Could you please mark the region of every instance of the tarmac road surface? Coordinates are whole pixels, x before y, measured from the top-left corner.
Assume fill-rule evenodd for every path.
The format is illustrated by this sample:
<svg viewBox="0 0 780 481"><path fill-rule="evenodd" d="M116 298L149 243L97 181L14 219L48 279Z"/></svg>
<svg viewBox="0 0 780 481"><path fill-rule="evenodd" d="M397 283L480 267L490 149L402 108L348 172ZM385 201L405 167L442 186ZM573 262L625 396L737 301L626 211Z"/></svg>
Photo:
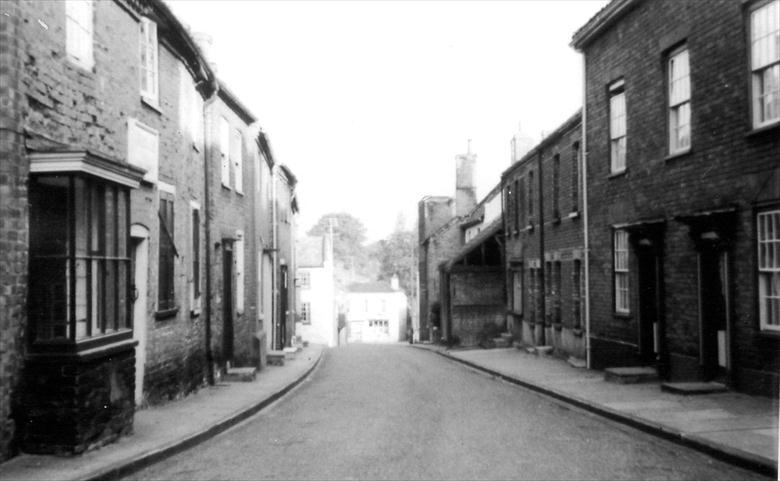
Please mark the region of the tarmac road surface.
<svg viewBox="0 0 780 481"><path fill-rule="evenodd" d="M403 345L377 346L359 344L325 351L320 367L302 385L268 409L209 441L131 475L129 479L604 479L682 479L731 480L768 479L693 450L568 407L447 360L435 354Z"/></svg>

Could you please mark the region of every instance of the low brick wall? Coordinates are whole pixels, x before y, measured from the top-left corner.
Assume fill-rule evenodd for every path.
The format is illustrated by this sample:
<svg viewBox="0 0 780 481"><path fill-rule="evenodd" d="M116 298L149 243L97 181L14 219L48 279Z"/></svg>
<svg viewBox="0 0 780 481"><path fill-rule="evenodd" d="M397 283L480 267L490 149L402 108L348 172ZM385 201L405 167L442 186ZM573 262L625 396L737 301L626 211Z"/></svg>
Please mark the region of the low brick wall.
<svg viewBox="0 0 780 481"><path fill-rule="evenodd" d="M53 358L32 358L26 362L24 377L25 381L20 412L21 445L23 450L30 453L49 454L77 454L113 441L119 437L132 432L134 407L135 356L133 343L128 343L121 351L109 353L98 358L86 360L73 356Z"/></svg>

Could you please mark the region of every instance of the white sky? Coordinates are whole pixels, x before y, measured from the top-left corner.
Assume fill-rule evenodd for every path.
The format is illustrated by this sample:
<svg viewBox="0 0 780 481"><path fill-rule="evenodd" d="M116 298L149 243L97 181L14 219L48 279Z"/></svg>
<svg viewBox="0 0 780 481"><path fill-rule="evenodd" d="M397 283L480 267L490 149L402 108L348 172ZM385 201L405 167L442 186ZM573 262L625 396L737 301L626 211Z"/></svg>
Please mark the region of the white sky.
<svg viewBox="0 0 780 481"><path fill-rule="evenodd" d="M573 33L606 4L606 0L546 1L407 1L385 2L167 0L175 14L195 32L206 32L213 37L213 57L221 79L257 117L269 137L277 161L287 164L299 179L300 233L307 231L325 212L347 211L367 225L369 241L383 238L392 231L398 212L403 212L410 227L416 220L416 203L424 195L454 195L454 156L465 151L468 138L477 157L477 192L479 199L498 183L510 160L509 141L518 128L536 140L565 121L581 104L581 57L568 45Z"/></svg>

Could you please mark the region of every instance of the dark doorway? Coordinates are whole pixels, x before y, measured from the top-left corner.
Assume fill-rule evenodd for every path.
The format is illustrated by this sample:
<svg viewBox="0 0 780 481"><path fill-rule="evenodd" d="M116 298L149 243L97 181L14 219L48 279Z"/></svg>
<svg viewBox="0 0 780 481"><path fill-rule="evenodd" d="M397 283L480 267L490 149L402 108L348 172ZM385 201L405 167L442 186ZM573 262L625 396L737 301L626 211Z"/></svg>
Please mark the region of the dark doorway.
<svg viewBox="0 0 780 481"><path fill-rule="evenodd" d="M699 274L700 290L700 359L702 371L702 376L705 381L714 380L721 380L725 378L727 366L727 336L728 300L727 254L713 245L704 245L700 252L700 270Z"/></svg>
<svg viewBox="0 0 780 481"><path fill-rule="evenodd" d="M282 265L280 268L280 296L279 309L277 323L277 330L276 349L280 350L285 347L286 339L286 324L289 306L288 299L288 266Z"/></svg>
<svg viewBox="0 0 780 481"><path fill-rule="evenodd" d="M658 351L659 307L660 278L659 267L659 259L650 245L643 245L641 240L637 249L638 269L639 327L639 350L640 362L644 365L655 364L658 358Z"/></svg>
<svg viewBox="0 0 780 481"><path fill-rule="evenodd" d="M233 246L231 241L223 241L223 256L223 354L225 362L232 362L234 354L233 295Z"/></svg>

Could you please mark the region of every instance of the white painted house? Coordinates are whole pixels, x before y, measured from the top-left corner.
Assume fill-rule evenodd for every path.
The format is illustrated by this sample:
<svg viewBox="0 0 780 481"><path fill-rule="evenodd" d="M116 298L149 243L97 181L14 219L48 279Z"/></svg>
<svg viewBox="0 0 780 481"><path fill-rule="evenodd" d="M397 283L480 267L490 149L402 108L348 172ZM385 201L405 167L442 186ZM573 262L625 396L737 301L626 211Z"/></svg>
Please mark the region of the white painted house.
<svg viewBox="0 0 780 481"><path fill-rule="evenodd" d="M296 280L298 288L298 310L299 318L296 327L296 331L305 341L335 347L338 343L338 334L332 245L329 236L309 236L296 240L297 267Z"/></svg>
<svg viewBox="0 0 780 481"><path fill-rule="evenodd" d="M348 329L348 342L376 343L391 343L406 340L407 314L407 295L398 287L398 279L394 276L391 283L379 282L361 283L348 286L347 293L347 307L346 318Z"/></svg>

